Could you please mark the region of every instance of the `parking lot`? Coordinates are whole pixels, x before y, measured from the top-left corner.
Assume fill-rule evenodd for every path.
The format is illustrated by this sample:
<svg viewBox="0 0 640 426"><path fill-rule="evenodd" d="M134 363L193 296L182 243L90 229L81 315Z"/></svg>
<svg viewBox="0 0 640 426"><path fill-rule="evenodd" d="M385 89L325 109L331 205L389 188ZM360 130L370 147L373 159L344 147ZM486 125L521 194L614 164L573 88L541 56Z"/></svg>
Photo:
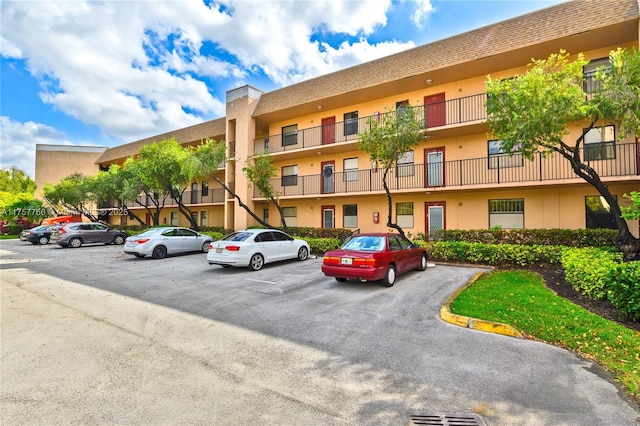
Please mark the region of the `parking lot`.
<svg viewBox="0 0 640 426"><path fill-rule="evenodd" d="M407 424L411 415L430 413L476 413L489 425L632 425L639 417L638 407L625 399L601 367L552 345L461 328L441 321L438 311L447 298L482 268L439 265L400 276L394 287L386 288L375 283L339 282L320 273L321 258L267 265L258 272L208 265L204 252L158 259L125 256L122 246L95 245L66 250L56 245L38 246L15 240L0 241L2 316L1 412L3 425L48 424L191 424L340 425Z"/></svg>

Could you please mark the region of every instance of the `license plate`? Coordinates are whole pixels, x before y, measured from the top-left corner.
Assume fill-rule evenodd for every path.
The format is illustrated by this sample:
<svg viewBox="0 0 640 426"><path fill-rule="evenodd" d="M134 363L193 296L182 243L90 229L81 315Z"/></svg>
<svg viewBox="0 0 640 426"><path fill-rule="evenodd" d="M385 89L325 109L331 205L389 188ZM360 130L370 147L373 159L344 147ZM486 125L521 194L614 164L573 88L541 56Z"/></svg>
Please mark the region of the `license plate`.
<svg viewBox="0 0 640 426"><path fill-rule="evenodd" d="M217 253L222 253L223 249L221 248L216 248L215 251Z"/></svg>
<svg viewBox="0 0 640 426"><path fill-rule="evenodd" d="M340 263L344 265L351 265L353 261L353 259L351 258L341 258L341 262Z"/></svg>

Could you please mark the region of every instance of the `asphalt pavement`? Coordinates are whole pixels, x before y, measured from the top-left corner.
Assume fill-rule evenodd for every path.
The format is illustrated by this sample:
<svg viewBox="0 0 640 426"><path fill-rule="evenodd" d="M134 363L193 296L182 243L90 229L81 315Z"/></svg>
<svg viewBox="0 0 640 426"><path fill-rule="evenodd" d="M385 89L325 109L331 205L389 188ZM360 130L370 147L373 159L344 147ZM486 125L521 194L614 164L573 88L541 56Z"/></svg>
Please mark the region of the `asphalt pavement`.
<svg viewBox="0 0 640 426"><path fill-rule="evenodd" d="M624 396L610 375L594 363L561 348L539 342L460 327L441 320L440 309L450 296L483 268L440 265L400 276L394 287L387 289L375 283L338 282L320 273L320 258L269 265L259 272L208 265L203 253L161 259L138 259L124 254L121 246L90 246L72 249L0 240L1 351L0 418L3 425L89 424L94 425L405 425L414 414L472 413L489 425L638 425L640 408Z"/></svg>

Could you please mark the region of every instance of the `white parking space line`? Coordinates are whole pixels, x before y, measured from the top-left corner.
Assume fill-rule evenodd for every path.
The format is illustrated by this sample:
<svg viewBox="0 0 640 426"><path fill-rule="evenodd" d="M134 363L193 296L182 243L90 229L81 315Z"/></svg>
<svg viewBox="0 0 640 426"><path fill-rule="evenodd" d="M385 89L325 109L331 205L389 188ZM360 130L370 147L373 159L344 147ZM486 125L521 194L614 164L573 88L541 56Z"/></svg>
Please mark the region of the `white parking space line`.
<svg viewBox="0 0 640 426"><path fill-rule="evenodd" d="M269 281L263 280L254 279L250 278L246 278L247 281L257 282L261 283L272 284L276 284L276 282Z"/></svg>

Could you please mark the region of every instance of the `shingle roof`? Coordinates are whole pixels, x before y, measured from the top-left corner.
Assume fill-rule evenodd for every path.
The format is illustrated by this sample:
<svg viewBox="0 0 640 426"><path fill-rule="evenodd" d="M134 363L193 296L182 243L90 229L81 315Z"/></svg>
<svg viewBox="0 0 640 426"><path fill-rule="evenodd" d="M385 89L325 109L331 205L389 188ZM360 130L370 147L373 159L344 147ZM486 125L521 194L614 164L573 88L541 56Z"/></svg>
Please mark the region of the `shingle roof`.
<svg viewBox="0 0 640 426"><path fill-rule="evenodd" d="M254 112L255 117L282 109L410 77L415 75L464 63L533 45L631 20L638 19L639 9L638 0L574 0L445 39L411 49L389 56L263 94Z"/></svg>
<svg viewBox="0 0 640 426"><path fill-rule="evenodd" d="M226 130L226 119L223 117L177 130L168 132L108 149L99 157L96 163L101 164L107 164L122 160L134 155L138 154L140 147L149 144L173 137L181 144L186 144L199 141L206 138L213 138L224 137Z"/></svg>

